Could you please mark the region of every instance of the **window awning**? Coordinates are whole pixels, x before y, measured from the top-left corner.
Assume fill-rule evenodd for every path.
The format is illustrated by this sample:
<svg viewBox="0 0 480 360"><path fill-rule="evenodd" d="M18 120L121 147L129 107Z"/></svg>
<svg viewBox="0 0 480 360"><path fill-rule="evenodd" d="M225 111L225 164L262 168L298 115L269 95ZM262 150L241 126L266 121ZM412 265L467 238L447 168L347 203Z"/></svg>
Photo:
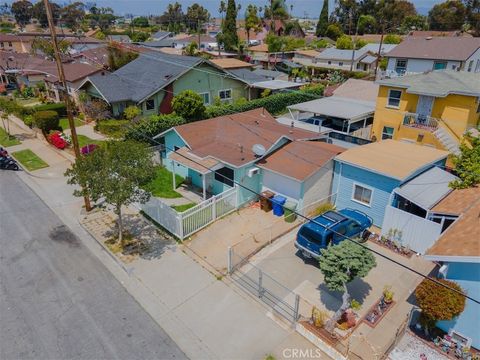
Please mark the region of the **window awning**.
<svg viewBox="0 0 480 360"><path fill-rule="evenodd" d="M209 157L207 158L203 158L199 157L191 152L188 148L183 147L169 154L169 159L188 168L192 169L197 172L203 174L209 173L221 163L215 159Z"/></svg>

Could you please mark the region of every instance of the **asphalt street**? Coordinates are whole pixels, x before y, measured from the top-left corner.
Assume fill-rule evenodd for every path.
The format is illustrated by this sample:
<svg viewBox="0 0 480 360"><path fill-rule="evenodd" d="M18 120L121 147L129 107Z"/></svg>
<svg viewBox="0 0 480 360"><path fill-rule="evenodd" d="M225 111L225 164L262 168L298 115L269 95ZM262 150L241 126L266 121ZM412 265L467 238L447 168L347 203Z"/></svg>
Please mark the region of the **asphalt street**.
<svg viewBox="0 0 480 360"><path fill-rule="evenodd" d="M185 355L165 332L126 291L123 287L103 265L14 172L0 171L0 360L31 359L123 359L127 360L142 359L186 359Z"/></svg>

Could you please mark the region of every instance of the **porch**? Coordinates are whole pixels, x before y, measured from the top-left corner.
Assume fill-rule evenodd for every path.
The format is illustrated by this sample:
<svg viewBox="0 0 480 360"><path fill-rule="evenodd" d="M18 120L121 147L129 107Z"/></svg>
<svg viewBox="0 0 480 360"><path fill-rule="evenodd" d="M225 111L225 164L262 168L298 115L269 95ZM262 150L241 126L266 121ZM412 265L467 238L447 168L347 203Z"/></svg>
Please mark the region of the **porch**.
<svg viewBox="0 0 480 360"><path fill-rule="evenodd" d="M427 115L423 115L416 113L409 113L405 113L402 125L407 127L425 130L432 132L438 128L439 124L439 119Z"/></svg>

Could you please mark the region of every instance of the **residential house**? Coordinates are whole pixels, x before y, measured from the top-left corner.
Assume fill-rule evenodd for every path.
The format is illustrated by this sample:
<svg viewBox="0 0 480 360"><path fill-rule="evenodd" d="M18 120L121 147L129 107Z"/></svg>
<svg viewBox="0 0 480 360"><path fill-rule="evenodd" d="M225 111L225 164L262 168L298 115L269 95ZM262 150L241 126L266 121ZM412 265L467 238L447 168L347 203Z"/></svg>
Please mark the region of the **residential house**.
<svg viewBox="0 0 480 360"><path fill-rule="evenodd" d="M415 37L472 37L472 35L466 32L457 30L449 31L444 31L424 30L414 30L409 32L408 36Z"/></svg>
<svg viewBox="0 0 480 360"><path fill-rule="evenodd" d="M378 94L379 89L379 85L372 81L351 78L343 83L327 87L324 92L324 96L334 96L367 101L376 102Z"/></svg>
<svg viewBox="0 0 480 360"><path fill-rule="evenodd" d="M105 100L112 108L113 116L120 116L127 106L135 105L140 107L144 115L172 112L171 103L174 96L184 90L193 90L202 96L206 105L212 103L215 97L219 97L222 102L230 102L242 97L248 98L248 86L244 81L226 72L209 61L200 57L170 55L159 52L154 52L147 54L142 54L136 59L111 74L98 74L87 79L81 87L90 97Z"/></svg>
<svg viewBox="0 0 480 360"><path fill-rule="evenodd" d="M151 35L151 39L154 41L160 41L169 38L173 37L173 33L168 31L158 31Z"/></svg>
<svg viewBox="0 0 480 360"><path fill-rule="evenodd" d="M374 71L377 59L373 53L361 49L357 50L347 50L332 48L327 48L317 55L310 66L337 69L341 70L368 71L366 72Z"/></svg>
<svg viewBox="0 0 480 360"><path fill-rule="evenodd" d="M404 140L448 150L454 153L459 154L459 146L466 131L479 125L480 109L480 73L471 73L460 71L444 70L377 81L380 86L376 107L373 128L373 134L377 140L388 139Z"/></svg>
<svg viewBox="0 0 480 360"><path fill-rule="evenodd" d="M320 53L322 51L312 50L296 50L294 54L294 56L292 60L293 61L304 66L314 66L312 65L316 63L316 58Z"/></svg>
<svg viewBox="0 0 480 360"><path fill-rule="evenodd" d="M330 195L333 164L333 158L344 149L334 145L311 141L320 138L317 134L307 131L279 124L266 110L260 108L254 110L191 123L175 127L155 137L165 145L165 151L162 155L164 163L169 170L181 175L190 183L201 190L204 198L222 193L238 184L238 204L244 204L257 198L257 193L269 189L296 202L298 209Z"/></svg>
<svg viewBox="0 0 480 360"><path fill-rule="evenodd" d="M478 299L480 292L480 249L479 240L480 218L480 188L475 187L467 189L455 190L434 207L435 212L456 217L455 221L441 236L438 240L426 253L425 258L442 264L438 276L454 281L471 297ZM478 319L480 319L480 305L466 298L465 309L459 316L449 321L438 321L436 326L447 332L452 338L466 346L480 350L480 333L478 329Z"/></svg>
<svg viewBox="0 0 480 360"><path fill-rule="evenodd" d="M218 50L218 44L216 38L206 35L193 35L189 36L173 37L173 47L183 49L188 45L193 42L197 43L199 50ZM166 40L168 39L164 39L164 41Z"/></svg>
<svg viewBox="0 0 480 360"><path fill-rule="evenodd" d="M451 193L452 189L449 187L449 183L458 179L456 176L438 167L433 167L392 191L388 205L386 209L381 231L381 235L386 236L391 236L395 231L397 239L403 246L407 246L412 250L418 253L422 254L434 244L444 231L454 222L457 217L446 214L440 213L435 210L436 205Z"/></svg>
<svg viewBox="0 0 480 360"><path fill-rule="evenodd" d="M293 57L294 51L289 51L274 53L270 53L268 50L268 45L264 43L262 44L248 47L247 52L250 58L251 62L257 65L262 65L265 69L274 68L276 64L281 62L284 60L288 60Z"/></svg>
<svg viewBox="0 0 480 360"><path fill-rule="evenodd" d="M127 35L109 35L108 38L111 41L121 43L130 43L131 41L130 37Z"/></svg>
<svg viewBox="0 0 480 360"><path fill-rule="evenodd" d="M407 74L447 69L452 70L457 70L469 72L480 72L480 38L462 37L430 37L408 37L394 49L386 54L388 61L386 72L386 76L392 77Z"/></svg>
<svg viewBox="0 0 480 360"><path fill-rule="evenodd" d="M251 69L253 66L253 64L234 58L219 58L217 59L212 59L211 62L217 66L221 68L226 70L241 69Z"/></svg>
<svg viewBox="0 0 480 360"><path fill-rule="evenodd" d="M381 227L383 223L386 209L393 191L417 176L435 166L444 166L447 158L448 152L429 147L393 140L386 140L350 148L335 158L334 176L332 192L336 194L336 200L335 204L337 208L352 208L363 212L370 216L375 226Z"/></svg>

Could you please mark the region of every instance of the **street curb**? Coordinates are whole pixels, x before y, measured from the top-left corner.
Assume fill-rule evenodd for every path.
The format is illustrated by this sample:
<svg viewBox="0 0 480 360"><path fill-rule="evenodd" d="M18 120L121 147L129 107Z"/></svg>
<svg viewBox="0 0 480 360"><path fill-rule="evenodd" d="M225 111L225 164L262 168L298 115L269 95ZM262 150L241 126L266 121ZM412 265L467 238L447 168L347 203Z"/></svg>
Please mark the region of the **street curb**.
<svg viewBox="0 0 480 360"><path fill-rule="evenodd" d="M134 269L135 268L127 268L119 258L114 254L106 247L104 243L99 240L91 233L87 227L85 227L83 223L79 220L77 220L79 224L90 236L92 238L98 243L101 247L125 272L128 276L132 276Z"/></svg>

